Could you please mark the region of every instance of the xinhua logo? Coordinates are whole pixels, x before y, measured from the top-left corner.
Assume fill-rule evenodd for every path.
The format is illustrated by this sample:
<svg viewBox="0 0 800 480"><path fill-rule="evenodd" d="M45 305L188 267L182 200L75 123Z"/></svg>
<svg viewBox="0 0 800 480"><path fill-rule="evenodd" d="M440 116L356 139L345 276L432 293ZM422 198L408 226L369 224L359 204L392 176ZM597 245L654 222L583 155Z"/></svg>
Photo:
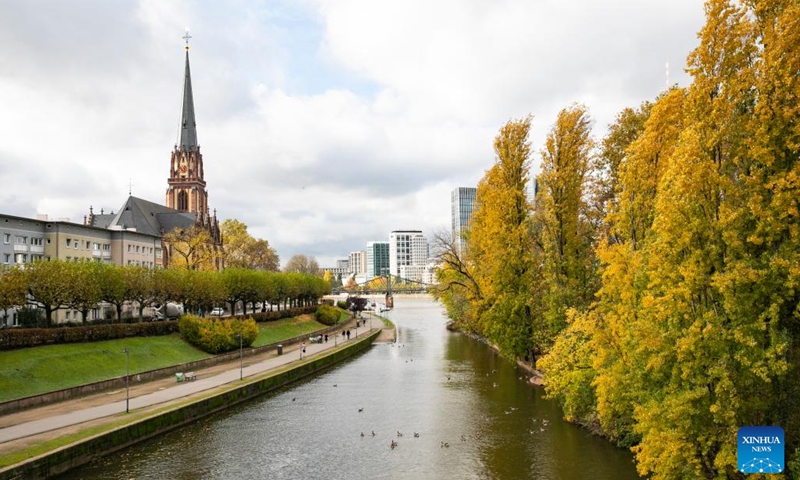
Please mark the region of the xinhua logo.
<svg viewBox="0 0 800 480"><path fill-rule="evenodd" d="M746 426L738 429L738 453L737 460L740 471L745 474L756 473L781 473L784 468L784 432L781 427L773 426Z"/></svg>

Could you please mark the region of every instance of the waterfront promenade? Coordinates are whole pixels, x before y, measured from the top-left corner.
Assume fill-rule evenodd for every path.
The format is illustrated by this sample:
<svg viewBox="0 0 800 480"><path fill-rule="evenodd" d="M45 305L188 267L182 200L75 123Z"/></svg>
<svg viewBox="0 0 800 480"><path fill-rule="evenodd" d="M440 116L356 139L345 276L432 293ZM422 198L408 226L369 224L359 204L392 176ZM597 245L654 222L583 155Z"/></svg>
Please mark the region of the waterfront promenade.
<svg viewBox="0 0 800 480"><path fill-rule="evenodd" d="M177 383L175 376L150 382L131 384L129 402L130 414L126 414L126 389L98 393L85 397L18 412L0 417L0 457L42 442L108 423L124 421L127 415L133 417L135 413L144 412L236 385L243 376L245 383L249 378L286 367L301 361L301 344L285 345L282 356L273 351L259 355L245 358L241 369L239 360L195 371L197 380ZM352 335L349 342L354 342L369 332L384 329L381 319L373 318L357 329L352 319L328 337L328 343L306 343L306 352L303 358L312 358L347 342L341 335L342 330L350 330ZM393 339L393 330L381 336L378 341Z"/></svg>

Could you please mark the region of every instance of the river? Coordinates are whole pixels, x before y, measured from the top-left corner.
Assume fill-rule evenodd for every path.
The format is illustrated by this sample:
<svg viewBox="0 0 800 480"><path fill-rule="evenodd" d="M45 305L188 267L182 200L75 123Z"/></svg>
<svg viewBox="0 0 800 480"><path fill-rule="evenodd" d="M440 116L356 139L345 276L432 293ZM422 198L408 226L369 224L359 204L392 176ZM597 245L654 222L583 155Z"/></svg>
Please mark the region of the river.
<svg viewBox="0 0 800 480"><path fill-rule="evenodd" d="M370 350L320 375L109 456L60 477L66 479L383 479L637 479L631 453L564 421L557 403L544 399L542 390L527 384L525 372L478 341L444 329L447 320L441 307L428 298L395 298L395 310L385 313L398 327L397 345L375 344Z"/></svg>

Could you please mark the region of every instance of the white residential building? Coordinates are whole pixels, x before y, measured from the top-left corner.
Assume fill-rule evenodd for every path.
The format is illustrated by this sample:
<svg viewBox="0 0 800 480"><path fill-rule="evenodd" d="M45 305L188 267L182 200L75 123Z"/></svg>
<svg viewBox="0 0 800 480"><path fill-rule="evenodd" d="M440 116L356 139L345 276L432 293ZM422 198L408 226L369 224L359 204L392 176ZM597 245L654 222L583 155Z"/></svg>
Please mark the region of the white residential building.
<svg viewBox="0 0 800 480"><path fill-rule="evenodd" d="M366 251L358 251L349 253L349 272L356 275L363 275L367 273Z"/></svg>
<svg viewBox="0 0 800 480"><path fill-rule="evenodd" d="M428 261L428 245L427 238L418 230L399 230L390 233L389 248L389 266L392 274L404 278L401 274L400 269L401 266L425 266Z"/></svg>

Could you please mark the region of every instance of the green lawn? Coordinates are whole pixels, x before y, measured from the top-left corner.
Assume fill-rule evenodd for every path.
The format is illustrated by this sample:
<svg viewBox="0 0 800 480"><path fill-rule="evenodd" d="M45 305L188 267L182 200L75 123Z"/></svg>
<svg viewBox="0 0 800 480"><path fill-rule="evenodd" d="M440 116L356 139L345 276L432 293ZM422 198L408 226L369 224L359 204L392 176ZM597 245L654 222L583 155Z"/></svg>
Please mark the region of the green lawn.
<svg viewBox="0 0 800 480"><path fill-rule="evenodd" d="M186 343L176 334L156 337L133 337L124 339L87 343L53 345L0 352L0 402L126 375L126 355L121 351L127 346L130 350L130 369L132 374L205 358L211 356Z"/></svg>
<svg viewBox="0 0 800 480"><path fill-rule="evenodd" d="M326 328L326 326L314 320L313 315L304 315L300 317L261 323L258 324L259 328L259 334L252 346L256 347L273 343L311 333Z"/></svg>
<svg viewBox="0 0 800 480"><path fill-rule="evenodd" d="M0 402L95 382L125 375L126 355L121 351L127 346L130 350L130 370L132 374L201 359L212 356L195 348L182 340L178 334L156 337L134 337L125 339L86 343L53 345L0 352ZM323 329L325 325L315 321L312 315L303 316L258 324L260 332L253 346L270 344ZM346 320L347 316L343 314L342 319Z"/></svg>

